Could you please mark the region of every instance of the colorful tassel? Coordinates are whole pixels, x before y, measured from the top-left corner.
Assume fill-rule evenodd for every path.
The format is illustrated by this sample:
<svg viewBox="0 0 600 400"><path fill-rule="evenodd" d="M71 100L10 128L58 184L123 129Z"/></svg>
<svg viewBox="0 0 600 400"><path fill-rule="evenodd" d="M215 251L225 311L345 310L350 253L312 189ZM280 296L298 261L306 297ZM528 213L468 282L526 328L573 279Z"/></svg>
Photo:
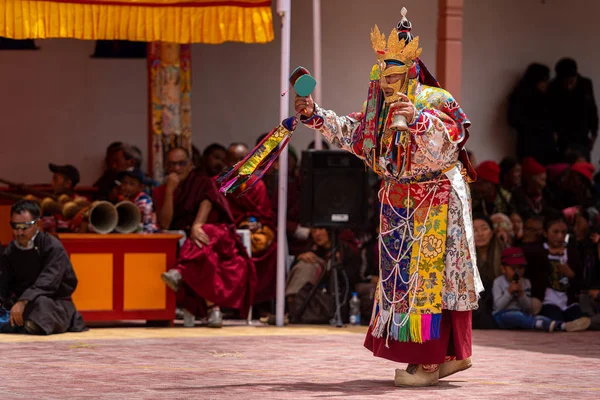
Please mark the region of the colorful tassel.
<svg viewBox="0 0 600 400"><path fill-rule="evenodd" d="M410 332L411 342L418 343L423 343L423 341L421 335L421 315L417 314L411 314L410 317Z"/></svg>
<svg viewBox="0 0 600 400"><path fill-rule="evenodd" d="M217 183L220 187L220 191L226 194L232 193L253 178L255 180L242 189L242 193L250 189L265 173L271 166L288 143L297 125L298 121L296 117L290 117L281 122L281 124L271 131L247 156L233 167L220 175L217 179Z"/></svg>
<svg viewBox="0 0 600 400"><path fill-rule="evenodd" d="M407 319L405 322L406 315L407 314L403 313L401 314L400 315L400 322L401 324L404 320L404 324L399 327L400 329L399 328L398 340L401 342L409 342L409 322Z"/></svg>
<svg viewBox="0 0 600 400"><path fill-rule="evenodd" d="M431 325L432 315L430 314L422 314L421 317L421 326L422 338L423 342L425 342L431 340Z"/></svg>
<svg viewBox="0 0 600 400"><path fill-rule="evenodd" d="M440 335L440 331L442 314L440 313L438 314L432 314L430 332L431 340L439 339Z"/></svg>

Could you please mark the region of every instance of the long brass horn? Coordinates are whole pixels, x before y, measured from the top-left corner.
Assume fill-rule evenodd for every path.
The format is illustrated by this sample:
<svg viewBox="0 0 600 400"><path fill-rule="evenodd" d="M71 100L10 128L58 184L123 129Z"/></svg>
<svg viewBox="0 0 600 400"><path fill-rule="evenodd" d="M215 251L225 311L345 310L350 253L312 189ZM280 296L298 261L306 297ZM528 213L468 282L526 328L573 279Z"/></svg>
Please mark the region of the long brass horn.
<svg viewBox="0 0 600 400"><path fill-rule="evenodd" d="M116 209L118 214L118 223L116 227L116 231L120 233L132 233L138 231L140 228L142 220L142 216L140 211L136 204L130 201L121 201L116 205Z"/></svg>
<svg viewBox="0 0 600 400"><path fill-rule="evenodd" d="M102 234L106 234L114 231L118 224L119 216L116 207L111 203L107 201L98 201L93 203L89 211L89 226L92 230L94 232Z"/></svg>

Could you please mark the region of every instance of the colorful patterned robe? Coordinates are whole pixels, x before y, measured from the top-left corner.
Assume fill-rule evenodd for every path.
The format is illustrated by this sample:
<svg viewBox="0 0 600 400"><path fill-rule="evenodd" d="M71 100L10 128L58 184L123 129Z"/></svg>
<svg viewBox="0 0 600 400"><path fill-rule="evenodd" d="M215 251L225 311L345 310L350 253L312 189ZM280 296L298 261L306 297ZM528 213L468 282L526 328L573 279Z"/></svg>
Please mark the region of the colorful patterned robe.
<svg viewBox="0 0 600 400"><path fill-rule="evenodd" d="M470 124L457 102L443 89L422 84L416 79L409 80L408 95L418 114L403 136L389 129L391 118L388 114L389 106L384 105L378 80L373 79L364 111L341 117L316 105L314 116L303 121L306 126L318 130L333 144L356 155L384 179L379 192L380 210L380 276L370 328L374 337L420 343L438 338L442 310L467 311L477 309L478 294L483 288L477 272L471 215L470 193L466 178L465 168L458 159L461 145L467 138L466 129Z"/></svg>

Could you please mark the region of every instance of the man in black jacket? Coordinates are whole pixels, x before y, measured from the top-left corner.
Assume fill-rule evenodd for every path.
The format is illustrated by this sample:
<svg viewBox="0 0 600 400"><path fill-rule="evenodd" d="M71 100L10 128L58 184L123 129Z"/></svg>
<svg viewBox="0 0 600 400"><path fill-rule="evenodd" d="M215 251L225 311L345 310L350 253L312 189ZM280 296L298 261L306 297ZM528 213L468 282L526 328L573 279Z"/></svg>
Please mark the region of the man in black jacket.
<svg viewBox="0 0 600 400"><path fill-rule="evenodd" d="M562 156L572 146L586 150L585 156L588 161L597 137L599 124L598 113L594 95L592 81L578 74L577 64L573 59L563 58L555 66L556 77L549 86L549 91L553 120L553 126L558 136L558 146Z"/></svg>
<svg viewBox="0 0 600 400"><path fill-rule="evenodd" d="M21 200L11 207L11 224L15 238L5 249L0 262L0 300L2 307L10 311L9 323L0 324L0 332L5 333L53 334L69 331L82 331L86 329L82 317L76 310L71 297L77 286L77 280L69 258L60 241L53 236L39 230L40 208L36 202Z"/></svg>

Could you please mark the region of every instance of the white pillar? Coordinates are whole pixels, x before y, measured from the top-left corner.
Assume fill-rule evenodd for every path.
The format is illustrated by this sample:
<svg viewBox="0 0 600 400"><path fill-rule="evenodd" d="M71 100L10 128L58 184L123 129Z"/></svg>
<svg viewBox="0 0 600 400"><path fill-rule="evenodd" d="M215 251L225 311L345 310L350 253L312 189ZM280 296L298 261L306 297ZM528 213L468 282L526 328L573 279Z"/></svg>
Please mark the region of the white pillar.
<svg viewBox="0 0 600 400"><path fill-rule="evenodd" d="M284 325L285 298L285 279L287 256L285 249L287 217L287 197L288 175L288 146L279 155L278 210L277 233L278 246L277 251L276 299L276 324L279 328ZM281 58L280 93L284 93L289 88L290 62L291 22L291 0L279 0L277 10L281 18L281 30L282 36ZM280 103L280 122L289 117L289 96L281 96Z"/></svg>
<svg viewBox="0 0 600 400"><path fill-rule="evenodd" d="M321 34L321 0L313 0L313 52L314 68L312 73L317 82L317 85L313 94L313 98L316 103L320 103L322 100L321 92L322 86L321 73L322 69ZM319 131L315 130L314 133L315 149L320 150L322 149L322 136Z"/></svg>

